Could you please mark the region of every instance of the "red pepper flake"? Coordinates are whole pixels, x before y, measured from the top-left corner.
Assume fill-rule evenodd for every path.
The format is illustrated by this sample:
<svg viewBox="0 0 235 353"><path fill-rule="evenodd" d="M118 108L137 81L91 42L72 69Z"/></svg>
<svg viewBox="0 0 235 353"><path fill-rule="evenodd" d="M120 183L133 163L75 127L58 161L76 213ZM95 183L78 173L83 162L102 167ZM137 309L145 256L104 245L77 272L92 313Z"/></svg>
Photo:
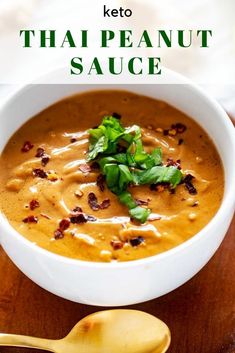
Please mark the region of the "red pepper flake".
<svg viewBox="0 0 235 353"><path fill-rule="evenodd" d="M74 143L78 141L77 140L75 137L73 137L70 139L70 143Z"/></svg>
<svg viewBox="0 0 235 353"><path fill-rule="evenodd" d="M79 166L79 170L83 173L87 173L91 172L91 167L87 164L82 164Z"/></svg>
<svg viewBox="0 0 235 353"><path fill-rule="evenodd" d="M26 141L21 149L21 151L25 153L30 151L34 146L30 141Z"/></svg>
<svg viewBox="0 0 235 353"><path fill-rule="evenodd" d="M70 225L70 220L68 219L62 219L59 224L59 228L54 232L54 238L57 240L64 238L64 231L68 229Z"/></svg>
<svg viewBox="0 0 235 353"><path fill-rule="evenodd" d="M192 182L192 181L195 177L190 174L187 174L183 180L182 183L186 185L185 186L188 191L191 195L196 195L197 193L197 191Z"/></svg>
<svg viewBox="0 0 235 353"><path fill-rule="evenodd" d="M117 152L120 153L126 153L127 149L127 147L120 144L117 144Z"/></svg>
<svg viewBox="0 0 235 353"><path fill-rule="evenodd" d="M29 204L30 210L33 210L39 207L40 207L40 205L38 201L34 199L32 200L31 200Z"/></svg>
<svg viewBox="0 0 235 353"><path fill-rule="evenodd" d="M48 175L47 174L45 171L39 168L35 168L37 169L33 169L33 175L36 177L43 178L47 178Z"/></svg>
<svg viewBox="0 0 235 353"><path fill-rule="evenodd" d="M59 224L59 228L62 232L68 229L70 225L70 220L68 219L62 219Z"/></svg>
<svg viewBox="0 0 235 353"><path fill-rule="evenodd" d="M105 181L105 176L101 174L99 174L97 178L96 183L99 188L102 192L105 190L105 183L104 185Z"/></svg>
<svg viewBox="0 0 235 353"><path fill-rule="evenodd" d="M48 163L50 159L50 157L49 156L45 154L45 156L44 154L41 160L41 163L44 168Z"/></svg>
<svg viewBox="0 0 235 353"><path fill-rule="evenodd" d="M38 218L32 215L29 216L24 219L23 220L24 223L37 223L38 222Z"/></svg>
<svg viewBox="0 0 235 353"><path fill-rule="evenodd" d="M100 206L99 206L97 198L95 194L91 192L91 193L88 194L88 203L91 209L95 211L98 211L100 208Z"/></svg>
<svg viewBox="0 0 235 353"><path fill-rule="evenodd" d="M131 246L136 247L138 246L145 241L143 237L140 236L132 239L130 239L130 242Z"/></svg>
<svg viewBox="0 0 235 353"><path fill-rule="evenodd" d="M72 210L73 213L82 212L83 212L81 207L77 206Z"/></svg>
<svg viewBox="0 0 235 353"><path fill-rule="evenodd" d="M163 131L163 135L166 136L170 135L174 136L178 133L183 133L185 132L187 128L184 124L180 123L175 123L177 124L172 124L170 129L164 129Z"/></svg>
<svg viewBox="0 0 235 353"><path fill-rule="evenodd" d="M114 250L118 250L122 249L124 244L122 244L124 243L118 240L112 240L110 243Z"/></svg>
<svg viewBox="0 0 235 353"><path fill-rule="evenodd" d="M79 212L75 214L73 214L70 218L70 222L73 224L80 224L85 223L87 222L87 218L85 214L82 212L79 213Z"/></svg>
<svg viewBox="0 0 235 353"><path fill-rule="evenodd" d="M162 183L155 184L151 184L150 186L150 190L153 191L163 192L163 191L169 187L169 183L162 182Z"/></svg>
<svg viewBox="0 0 235 353"><path fill-rule="evenodd" d="M63 232L59 229L57 229L54 233L54 238L57 240L65 238L64 237L64 236Z"/></svg>
<svg viewBox="0 0 235 353"><path fill-rule="evenodd" d="M93 170L99 170L100 168L99 163L98 162L94 162L90 165L92 171Z"/></svg>
<svg viewBox="0 0 235 353"><path fill-rule="evenodd" d="M110 200L108 199L106 199L103 201L102 202L99 207L101 208L99 209L107 209L110 205Z"/></svg>
<svg viewBox="0 0 235 353"><path fill-rule="evenodd" d="M184 143L184 139L180 138L178 142L178 144L179 146L183 144Z"/></svg>
<svg viewBox="0 0 235 353"><path fill-rule="evenodd" d="M184 124L180 123L175 123L177 124L173 124L171 127L177 131L177 133L183 133L185 132L187 128Z"/></svg>
<svg viewBox="0 0 235 353"><path fill-rule="evenodd" d="M179 169L179 170L183 169L181 167L181 161L179 159L175 161L171 158L169 158L168 157L167 162L166 166L168 166L166 167L173 166Z"/></svg>
<svg viewBox="0 0 235 353"><path fill-rule="evenodd" d="M108 199L103 200L101 204L98 204L98 202L97 198L95 194L91 192L91 193L88 194L88 203L90 207L93 211L98 211L100 209L105 209L109 207L110 205L110 200Z"/></svg>
<svg viewBox="0 0 235 353"><path fill-rule="evenodd" d="M139 206L143 206L141 205L145 206L148 206L149 201L148 200L136 199L135 198L136 204Z"/></svg>
<svg viewBox="0 0 235 353"><path fill-rule="evenodd" d="M119 120L120 120L122 116L118 113L114 112L112 115L113 117Z"/></svg>
<svg viewBox="0 0 235 353"><path fill-rule="evenodd" d="M43 157L44 153L45 155L45 150L41 147L37 148L37 149L35 157L39 158Z"/></svg>
<svg viewBox="0 0 235 353"><path fill-rule="evenodd" d="M44 168L48 163L50 159L50 157L46 154L44 149L41 147L40 146L37 150L35 157L40 158L41 158L41 163Z"/></svg>

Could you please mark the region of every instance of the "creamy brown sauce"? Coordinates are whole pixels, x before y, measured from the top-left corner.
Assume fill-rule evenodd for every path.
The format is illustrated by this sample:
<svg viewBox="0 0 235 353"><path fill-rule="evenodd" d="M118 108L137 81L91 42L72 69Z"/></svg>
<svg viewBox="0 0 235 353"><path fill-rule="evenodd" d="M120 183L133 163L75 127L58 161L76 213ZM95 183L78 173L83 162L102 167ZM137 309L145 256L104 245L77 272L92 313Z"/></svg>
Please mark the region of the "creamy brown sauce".
<svg viewBox="0 0 235 353"><path fill-rule="evenodd" d="M59 102L42 112L22 126L10 139L1 156L0 195L0 203L1 209L13 227L26 238L41 247L55 253L72 258L91 261L127 261L146 257L163 252L176 246L190 238L203 228L215 214L219 207L223 196L224 186L223 168L218 154L212 142L202 128L181 112L163 102L123 91L94 91L69 98ZM117 197L106 188L102 193L96 185L96 178L100 171L83 172L79 169L79 165L86 163L86 153L88 146L88 136L87 129L100 124L103 117L114 112L121 114L123 126L138 125L143 129L143 139L146 151L150 151L159 146L162 148L164 162L167 158L180 159L183 172L192 174L195 178L193 183L197 190L197 195L190 195L185 185L179 185L174 195L167 190L151 191L148 185L132 188L131 192L137 199L148 200L148 206L159 219L150 221L143 225L137 225L130 221L127 208L117 201ZM85 213L94 216L97 220L79 225L73 224L65 231L62 239L55 240L54 233L62 219L67 218L75 206L80 206ZM105 199L110 199L110 206L104 210L93 211L87 203L89 192L94 192L100 204ZM184 124L188 130L180 134L164 135L163 130L178 122ZM41 166L41 158L34 157L39 146L43 148L50 159L46 166ZM51 171L50 178L40 178L33 176L32 170L38 167L46 172ZM130 240L139 236L144 237L144 242L137 246L132 246ZM20 151L26 140L35 145L27 152ZM23 220L29 216L37 217L38 223L24 223ZM115 249L111 244L113 240L120 241L125 245L120 249ZM34 210L30 210L29 203L35 199L38 203Z"/></svg>

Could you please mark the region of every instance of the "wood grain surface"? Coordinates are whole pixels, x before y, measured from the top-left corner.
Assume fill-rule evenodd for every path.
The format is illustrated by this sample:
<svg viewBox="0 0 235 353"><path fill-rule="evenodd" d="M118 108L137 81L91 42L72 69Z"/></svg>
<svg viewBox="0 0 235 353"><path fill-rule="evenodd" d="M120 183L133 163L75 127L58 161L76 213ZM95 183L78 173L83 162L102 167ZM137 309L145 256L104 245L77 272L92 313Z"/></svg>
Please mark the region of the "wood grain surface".
<svg viewBox="0 0 235 353"><path fill-rule="evenodd" d="M235 223L234 219L226 238L217 252L208 264L192 279L184 285L169 294L157 299L130 307L148 312L159 317L168 324L172 332L172 343L169 353L235 353L235 246L234 237ZM103 309L74 303L62 299L47 292L39 287L22 274L9 259L5 253L0 248L0 332L24 334L48 338L61 338L72 328L75 323L88 314ZM0 347L0 353L30 352L33 350Z"/></svg>

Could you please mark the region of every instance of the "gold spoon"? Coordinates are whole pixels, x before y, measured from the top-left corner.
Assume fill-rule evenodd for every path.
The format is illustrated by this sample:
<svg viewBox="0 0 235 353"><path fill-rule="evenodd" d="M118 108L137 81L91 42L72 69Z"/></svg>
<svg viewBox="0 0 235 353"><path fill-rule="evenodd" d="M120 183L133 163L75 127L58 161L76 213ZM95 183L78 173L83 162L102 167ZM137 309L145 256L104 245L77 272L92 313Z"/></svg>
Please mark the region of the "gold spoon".
<svg viewBox="0 0 235 353"><path fill-rule="evenodd" d="M6 334L0 334L0 346L13 346L42 349L56 353L165 353L169 347L171 339L169 329L165 323L151 315L140 311L119 309L117 310L110 310L98 312L88 316L79 321L71 331L65 338L58 340L50 340L26 336Z"/></svg>

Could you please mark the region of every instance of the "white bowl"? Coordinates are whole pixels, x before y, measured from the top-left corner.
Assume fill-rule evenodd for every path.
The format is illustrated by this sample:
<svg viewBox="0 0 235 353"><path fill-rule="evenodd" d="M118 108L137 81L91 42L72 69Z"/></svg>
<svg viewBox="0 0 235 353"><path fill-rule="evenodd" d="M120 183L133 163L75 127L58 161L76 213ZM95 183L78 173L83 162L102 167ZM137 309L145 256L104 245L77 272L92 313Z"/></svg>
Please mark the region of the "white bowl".
<svg viewBox="0 0 235 353"><path fill-rule="evenodd" d="M0 241L5 251L22 272L44 289L64 298L81 303L104 306L118 306L132 304L149 300L163 295L173 290L187 281L192 277L205 265L215 252L222 241L231 221L234 212L235 200L235 165L233 161L235 153L235 138L234 127L221 107L203 91L181 76L169 71L165 77L167 83L167 76L176 79L179 85L118 85L119 89L125 89L165 101L187 114L200 124L212 138L218 150L224 165L225 175L225 192L223 201L219 210L216 215L205 228L188 241L164 253L147 258L134 261L119 263L96 263L70 259L49 252L35 245L27 240L11 227L4 215L0 214ZM2 150L10 137L23 123L36 114L58 100L72 94L94 89L113 89L117 87L110 85L42 85L38 84L23 87L9 99L0 112L0 151Z"/></svg>

